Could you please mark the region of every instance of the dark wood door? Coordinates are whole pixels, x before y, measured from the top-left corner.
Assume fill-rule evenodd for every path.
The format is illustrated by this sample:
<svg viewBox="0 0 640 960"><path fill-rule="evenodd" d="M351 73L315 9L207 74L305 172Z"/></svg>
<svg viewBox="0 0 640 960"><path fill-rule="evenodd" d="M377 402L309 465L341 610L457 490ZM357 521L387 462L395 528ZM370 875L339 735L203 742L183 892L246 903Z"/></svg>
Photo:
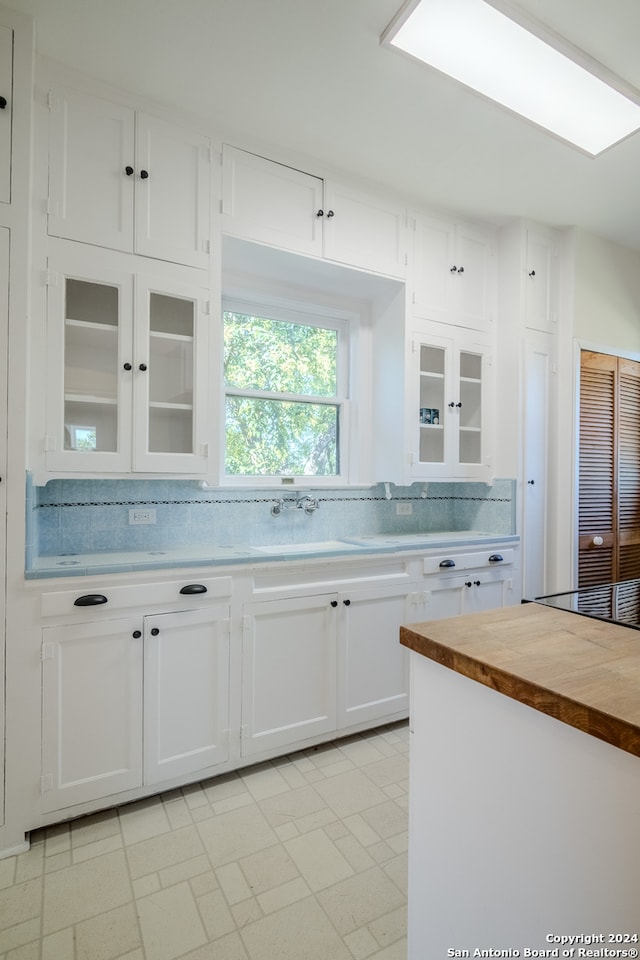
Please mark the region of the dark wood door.
<svg viewBox="0 0 640 960"><path fill-rule="evenodd" d="M619 580L626 580L640 577L640 363L609 355L583 351L581 357L579 455L579 587Z"/></svg>

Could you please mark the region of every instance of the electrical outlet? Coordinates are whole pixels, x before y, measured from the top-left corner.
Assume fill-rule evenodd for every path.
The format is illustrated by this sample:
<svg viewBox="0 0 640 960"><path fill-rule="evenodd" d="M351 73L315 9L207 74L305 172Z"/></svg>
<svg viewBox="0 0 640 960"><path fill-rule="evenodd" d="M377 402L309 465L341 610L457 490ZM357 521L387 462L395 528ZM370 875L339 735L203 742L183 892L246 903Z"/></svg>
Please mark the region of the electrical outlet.
<svg viewBox="0 0 640 960"><path fill-rule="evenodd" d="M399 516L409 516L413 514L413 505L409 502L396 502L396 514Z"/></svg>
<svg viewBox="0 0 640 960"><path fill-rule="evenodd" d="M129 510L129 525L138 524L156 524L156 512L155 508L138 509L134 508Z"/></svg>

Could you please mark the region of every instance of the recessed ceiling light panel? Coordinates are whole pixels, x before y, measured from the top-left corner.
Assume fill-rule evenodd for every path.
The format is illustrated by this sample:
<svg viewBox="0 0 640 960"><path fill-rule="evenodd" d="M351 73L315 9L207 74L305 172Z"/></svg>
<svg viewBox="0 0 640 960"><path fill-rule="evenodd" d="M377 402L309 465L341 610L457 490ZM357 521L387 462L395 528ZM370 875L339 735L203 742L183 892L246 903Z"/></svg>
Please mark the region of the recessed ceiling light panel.
<svg viewBox="0 0 640 960"><path fill-rule="evenodd" d="M640 129L640 94L575 47L504 2L488 0L408 0L381 37L382 44L399 50L434 68L594 156Z"/></svg>

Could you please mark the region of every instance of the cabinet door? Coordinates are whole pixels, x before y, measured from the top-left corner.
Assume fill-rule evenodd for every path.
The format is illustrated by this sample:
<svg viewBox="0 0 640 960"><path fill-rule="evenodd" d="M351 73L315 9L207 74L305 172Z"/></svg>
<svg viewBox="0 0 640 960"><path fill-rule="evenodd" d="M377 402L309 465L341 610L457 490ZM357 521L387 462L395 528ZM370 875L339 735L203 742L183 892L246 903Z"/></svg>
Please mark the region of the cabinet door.
<svg viewBox="0 0 640 960"><path fill-rule="evenodd" d="M406 276L406 211L396 204L385 202L378 197L357 189L329 181L325 185L323 228L324 236L324 254L327 258L371 271L398 277Z"/></svg>
<svg viewBox="0 0 640 960"><path fill-rule="evenodd" d="M474 477L485 462L485 438L483 429L485 418L484 412L487 357L483 345L470 342L468 346L456 350L455 357L456 398L454 408L449 408L457 419L457 436L455 456L457 472L460 476Z"/></svg>
<svg viewBox="0 0 640 960"><path fill-rule="evenodd" d="M412 472L415 477L487 479L490 465L488 430L489 398L489 355L488 344L481 334L455 335L450 338L419 332L413 335L412 350L414 361L414 405L410 413L417 442L414 448Z"/></svg>
<svg viewBox="0 0 640 960"><path fill-rule="evenodd" d="M428 582L428 586L425 619L433 620L459 616L463 614L463 596L465 588L465 577L455 577L445 578L433 577Z"/></svg>
<svg viewBox="0 0 640 960"><path fill-rule="evenodd" d="M430 619L440 619L468 614L501 607L505 605L506 589L509 581L505 573L495 571L483 570L469 570L461 577L434 577L428 586L428 595L425 618Z"/></svg>
<svg viewBox="0 0 640 960"><path fill-rule="evenodd" d="M251 603L245 606L243 652L242 737L242 755L247 756L278 747L283 747L336 729L336 636L337 602L335 594Z"/></svg>
<svg viewBox="0 0 640 960"><path fill-rule="evenodd" d="M412 268L412 298L414 315L427 319L447 322L450 318L451 278L455 266L455 225L449 221L420 217L415 220Z"/></svg>
<svg viewBox="0 0 640 960"><path fill-rule="evenodd" d="M210 185L210 148L208 139L154 117L139 112L136 118L135 220L136 228L135 249L137 253L206 269L209 265Z"/></svg>
<svg viewBox="0 0 640 960"><path fill-rule="evenodd" d="M50 146L49 167L50 184L48 232L52 235L126 251L133 250L133 205L135 173L134 140L134 112L122 106L69 89L59 88L50 92Z"/></svg>
<svg viewBox="0 0 640 960"><path fill-rule="evenodd" d="M146 784L160 783L174 777L206 770L228 758L229 689L229 607L221 604L206 609L147 617L144 626L144 780Z"/></svg>
<svg viewBox="0 0 640 960"><path fill-rule="evenodd" d="M142 678L143 662L142 619L130 619L43 629L42 665L43 809L49 811L104 797L142 785Z"/></svg>
<svg viewBox="0 0 640 960"><path fill-rule="evenodd" d="M529 333L524 343L524 395L523 426L524 480L522 493L523 501L523 595L530 600L547 592L546 588L548 461L550 412L550 394L552 378L552 339L549 335Z"/></svg>
<svg viewBox="0 0 640 960"><path fill-rule="evenodd" d="M107 267L99 253L82 250L72 257L67 255L65 267L52 257L50 264L47 306L48 391L46 456L47 470L95 471L129 471L131 464L131 406L133 371L132 340L133 278L131 274Z"/></svg>
<svg viewBox="0 0 640 960"><path fill-rule="evenodd" d="M445 473L452 458L453 443L451 410L449 404L454 403L451 380L453 360L453 343L450 339L427 336L415 333L412 344L414 363L414 382L418 390L410 414L413 425L413 435L418 437L417 448L413 458L413 470L419 475L432 472Z"/></svg>
<svg viewBox="0 0 640 960"><path fill-rule="evenodd" d="M399 627L412 619L407 587L395 584L348 591L339 595L340 626L338 644L338 727L346 727L356 723L376 721L401 712L409 712L409 652L399 644Z"/></svg>
<svg viewBox="0 0 640 960"><path fill-rule="evenodd" d="M449 273L452 289L450 322L474 329L489 330L493 315L492 307L493 287L493 255L492 246L485 233L468 225L460 225L456 226L455 261L456 270Z"/></svg>
<svg viewBox="0 0 640 960"><path fill-rule="evenodd" d="M9 27L0 26L0 99L0 104L5 103L0 108L0 203L11 203L11 156L12 134L12 109L13 99L12 95L13 63L13 32Z"/></svg>
<svg viewBox="0 0 640 960"><path fill-rule="evenodd" d="M555 243L547 234L528 229L526 233L525 274L525 324L527 328L549 333L553 333L556 327L557 315L555 306L554 273Z"/></svg>
<svg viewBox="0 0 640 960"><path fill-rule="evenodd" d="M508 582L501 576L492 575L485 571L477 573L473 572L466 580L463 595L463 614L470 614L503 607L505 603L505 593Z"/></svg>
<svg viewBox="0 0 640 960"><path fill-rule="evenodd" d="M138 276L136 282L135 344L133 365L134 415L133 461L135 470L198 473L206 472L208 460L207 425L211 414L208 404L207 373L208 355L206 318L204 314L206 290L197 291L166 278L154 279Z"/></svg>
<svg viewBox="0 0 640 960"><path fill-rule="evenodd" d="M222 225L223 233L280 247L296 252L322 256L323 181L319 178L225 145L223 149L223 174Z"/></svg>
<svg viewBox="0 0 640 960"><path fill-rule="evenodd" d="M416 316L473 329L488 330L492 319L492 303L494 279L492 265L492 245L486 233L470 225L459 224L437 219L420 217L415 220L412 274L413 298L413 311Z"/></svg>

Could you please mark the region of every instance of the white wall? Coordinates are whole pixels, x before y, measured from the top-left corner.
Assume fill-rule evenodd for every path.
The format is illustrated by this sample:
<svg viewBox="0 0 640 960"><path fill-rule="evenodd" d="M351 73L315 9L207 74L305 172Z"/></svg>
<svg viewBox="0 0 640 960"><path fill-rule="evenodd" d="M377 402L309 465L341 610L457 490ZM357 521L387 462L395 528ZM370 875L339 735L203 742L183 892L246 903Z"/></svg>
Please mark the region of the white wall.
<svg viewBox="0 0 640 960"><path fill-rule="evenodd" d="M575 241L575 268L574 325L575 337L581 342L600 345L610 351L623 354L640 351L640 253L577 229L574 233Z"/></svg>

